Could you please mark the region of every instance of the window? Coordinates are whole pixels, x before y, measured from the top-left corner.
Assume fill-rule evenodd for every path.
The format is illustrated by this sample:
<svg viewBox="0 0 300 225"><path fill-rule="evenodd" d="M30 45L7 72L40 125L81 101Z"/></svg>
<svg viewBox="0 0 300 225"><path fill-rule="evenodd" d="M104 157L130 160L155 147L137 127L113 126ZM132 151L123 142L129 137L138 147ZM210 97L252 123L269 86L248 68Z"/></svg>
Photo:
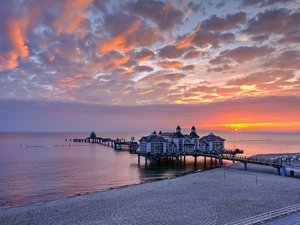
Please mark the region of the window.
<svg viewBox="0 0 300 225"><path fill-rule="evenodd" d="M163 152L163 142L156 139L157 140L152 141L151 144L151 153L156 153Z"/></svg>
<svg viewBox="0 0 300 225"><path fill-rule="evenodd" d="M222 150L222 142L216 141L214 142L212 142L212 150L216 150L217 151Z"/></svg>
<svg viewBox="0 0 300 225"><path fill-rule="evenodd" d="M178 145L179 152L182 152L182 141L183 143L182 139L179 139L179 147Z"/></svg>

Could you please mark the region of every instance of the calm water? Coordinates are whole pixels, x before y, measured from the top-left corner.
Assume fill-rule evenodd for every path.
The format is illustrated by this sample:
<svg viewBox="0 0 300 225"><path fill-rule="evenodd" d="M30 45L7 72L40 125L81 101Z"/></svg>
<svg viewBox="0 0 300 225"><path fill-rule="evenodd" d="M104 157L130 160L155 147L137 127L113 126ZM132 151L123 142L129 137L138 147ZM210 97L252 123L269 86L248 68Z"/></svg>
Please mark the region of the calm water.
<svg viewBox="0 0 300 225"><path fill-rule="evenodd" d="M149 180L160 179L177 176L183 173L194 171L203 170L203 166L201 160L195 168L192 158L188 159L186 167L174 165L167 167L165 166L144 168L142 160L141 166L138 168L136 155L130 154L126 152L115 151L111 148L95 144L81 143L74 143L64 140L76 137L81 138L88 136L88 133L0 133L0 207L7 207L26 204L35 202L46 201L89 192L93 192L119 186L144 182ZM300 134L295 133L291 134L251 133L216 133L226 139L226 148L239 148L244 149L246 155L250 155L262 153L300 152ZM127 140L132 136L137 138L144 134L114 133L98 133L98 136L117 138L126 138Z"/></svg>

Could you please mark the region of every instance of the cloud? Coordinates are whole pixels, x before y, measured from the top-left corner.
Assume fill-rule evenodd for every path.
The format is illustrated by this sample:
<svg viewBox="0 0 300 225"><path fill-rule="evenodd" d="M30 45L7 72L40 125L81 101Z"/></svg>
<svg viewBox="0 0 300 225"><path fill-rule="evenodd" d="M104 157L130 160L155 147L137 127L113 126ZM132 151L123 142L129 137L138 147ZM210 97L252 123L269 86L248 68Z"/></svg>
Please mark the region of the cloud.
<svg viewBox="0 0 300 225"><path fill-rule="evenodd" d="M273 70L269 70L271 71L266 71L262 72L252 73L241 78L239 78L232 80L230 80L226 83L229 85L235 85L239 86L246 85L254 85L270 83L287 81L295 77L294 73L291 71Z"/></svg>
<svg viewBox="0 0 300 225"><path fill-rule="evenodd" d="M220 63L224 63L228 62L228 59L231 59L238 63L242 63L248 61L258 58L262 57L271 53L275 50L274 49L266 46L258 47L254 46L250 47L246 46L241 46L234 49L222 51L219 55L221 57L218 57L211 61L211 62L216 64Z"/></svg>
<svg viewBox="0 0 300 225"><path fill-rule="evenodd" d="M172 61L160 61L156 62L156 65L161 67L168 68L178 68L183 66L184 64L184 63L180 61L175 61L176 60Z"/></svg>
<svg viewBox="0 0 300 225"><path fill-rule="evenodd" d="M179 69L186 71L194 70L195 66L196 65L187 65L182 67Z"/></svg>
<svg viewBox="0 0 300 225"><path fill-rule="evenodd" d="M232 67L226 64L222 64L224 65L213 67L209 67L207 71L209 72L213 71L214 72L223 72L231 69ZM214 63L212 62L216 62L212 60L211 62Z"/></svg>
<svg viewBox="0 0 300 225"><path fill-rule="evenodd" d="M167 82L173 81L174 82L179 80L185 77L185 75L181 73L175 73L161 72L158 72L151 74L139 80L139 82L151 81L151 83L155 83L155 85L162 83Z"/></svg>
<svg viewBox="0 0 300 225"><path fill-rule="evenodd" d="M170 1L162 2L163 1L153 0L139 0L133 3L132 2L128 4L129 11L144 18L148 18L150 19L158 25L160 29L164 30L172 28L177 25L181 23L184 17L184 13L182 11L175 8Z"/></svg>
<svg viewBox="0 0 300 225"><path fill-rule="evenodd" d="M130 62L131 56L129 55L124 55L117 52L111 52L113 53L104 56L95 62L95 66L100 66L103 71L107 72L111 72L117 69L121 66Z"/></svg>
<svg viewBox="0 0 300 225"><path fill-rule="evenodd" d="M19 12L19 15L15 8L14 3L10 1L3 1L0 7L0 31L1 35L0 42L0 70L13 69L17 67L19 63L18 60L21 59L25 59L29 54L29 49L27 35L29 25L31 20L30 16L24 14Z"/></svg>
<svg viewBox="0 0 300 225"><path fill-rule="evenodd" d="M63 7L60 8L60 12L55 22L54 23L54 27L56 30L56 32L60 34L65 33L71 33L73 34L76 30L76 33L80 33L80 29L85 29L86 23L87 11L93 0L65 0L64 3Z"/></svg>
<svg viewBox="0 0 300 225"><path fill-rule="evenodd" d="M244 12L236 12L238 13L230 14L226 15L225 18L221 18L216 15L211 16L209 19L205 20L201 23L201 29L211 31L223 31L232 29L239 25L246 23L246 13Z"/></svg>
<svg viewBox="0 0 300 225"><path fill-rule="evenodd" d="M277 56L274 57L264 64L263 66L271 67L275 68L290 69L300 69L300 52L297 50L289 50L283 52Z"/></svg>
<svg viewBox="0 0 300 225"><path fill-rule="evenodd" d="M138 73L145 72L152 72L153 70L153 68L148 66L135 66L134 69L135 72L140 72Z"/></svg>
<svg viewBox="0 0 300 225"><path fill-rule="evenodd" d="M249 20L246 28L244 31L245 33L255 35L262 35L267 34L265 35L276 34L284 34L288 35L288 33L293 32L299 32L299 27L298 22L300 19L300 13L298 12L293 13L293 12L289 10L284 8L279 8L281 9L276 9L268 10L262 13L257 14L253 19Z"/></svg>
<svg viewBox="0 0 300 225"><path fill-rule="evenodd" d="M155 54L154 52L148 49L144 48L139 51L132 53L132 58L133 58L137 61L141 63L145 62L146 61L152 60L154 58Z"/></svg>
<svg viewBox="0 0 300 225"><path fill-rule="evenodd" d="M39 99L112 104L170 104L177 101L194 104L198 102L216 101L243 96L265 96L274 93L278 95L296 95L299 81L299 56L298 52L299 34L299 13L292 0L283 6L287 9L279 8L284 4L268 5L263 8L251 7L247 8L247 19L254 15L247 23L245 13L241 12L237 5L225 4L221 11L216 9L217 5L226 1L211 2L184 1L140 0L119 2L106 0L70 1L71 0L16 1L2 0L0 7L0 98L15 99ZM271 77L275 81L257 83L254 91L252 83L240 89L235 85L226 84L230 80L241 79L250 74L262 72L262 68L267 75L267 71L290 71L296 75L290 80L280 81L279 77ZM190 94L188 90L198 86L210 85L213 92ZM271 86L276 81L277 91ZM140 95L150 90L154 90L151 93Z"/></svg>
<svg viewBox="0 0 300 225"><path fill-rule="evenodd" d="M276 4L276 3L280 3L284 4L288 2L292 2L295 0L243 0L241 4L243 6L250 6L263 7Z"/></svg>
<svg viewBox="0 0 300 225"><path fill-rule="evenodd" d="M186 59L192 59L197 58L204 55L204 53L200 51L195 50L191 50L193 51L190 51L185 54L183 58Z"/></svg>
<svg viewBox="0 0 300 225"><path fill-rule="evenodd" d="M165 46L159 50L159 56L162 58L178 58L182 56L187 50L188 49L180 48L179 49L174 45L167 45Z"/></svg>
<svg viewBox="0 0 300 225"><path fill-rule="evenodd" d="M105 16L104 25L110 33L110 37L104 38L99 42L99 50L100 54L106 54L113 51L118 51L123 53L127 53L137 47L145 46L149 46L161 40L162 36L154 27L149 27L147 24L137 17L131 15L127 15L123 13L117 13L115 14L110 14Z"/></svg>
<svg viewBox="0 0 300 225"><path fill-rule="evenodd" d="M191 42L194 45L201 48L210 47L218 48L221 43L231 42L234 41L235 37L235 35L231 33L225 33L213 32L201 31L197 31L193 36L193 38Z"/></svg>

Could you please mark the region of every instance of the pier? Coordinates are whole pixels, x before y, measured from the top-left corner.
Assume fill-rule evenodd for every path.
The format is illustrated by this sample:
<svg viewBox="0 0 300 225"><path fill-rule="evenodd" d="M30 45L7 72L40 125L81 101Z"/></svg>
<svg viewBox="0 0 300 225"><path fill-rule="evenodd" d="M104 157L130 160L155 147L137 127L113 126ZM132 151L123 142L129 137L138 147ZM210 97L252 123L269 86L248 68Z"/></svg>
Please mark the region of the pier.
<svg viewBox="0 0 300 225"><path fill-rule="evenodd" d="M116 150L126 150L130 152L131 153L135 153L137 150L139 146L138 143L132 140L133 141L127 141L124 139L118 139L120 138L114 139L110 138L96 137L88 137L84 139L76 138L71 141L76 142L82 142L99 144L110 147Z"/></svg>
<svg viewBox="0 0 300 225"><path fill-rule="evenodd" d="M208 164L213 165L213 164L217 167L221 167L224 160L235 162L243 163L244 167L244 171L248 169L248 164L253 164L272 167L276 169L277 175L287 176L287 171L289 171L290 176L294 176L294 171L300 171L300 168L295 166L289 165L284 164L281 158L275 160L267 159L261 159L253 157L246 157L236 155L242 153L242 151L237 152L234 150L225 150L218 152L201 151L197 150L192 152L170 153L146 153L139 151L136 152L138 159L138 165L140 165L141 161L140 157L144 157L145 161L146 168L148 164L148 160L151 160L152 165L156 165L158 162L165 161L169 161L174 162L174 160L176 164L185 164L186 160L186 157L194 157L194 164L197 164L198 157L203 157L204 167Z"/></svg>

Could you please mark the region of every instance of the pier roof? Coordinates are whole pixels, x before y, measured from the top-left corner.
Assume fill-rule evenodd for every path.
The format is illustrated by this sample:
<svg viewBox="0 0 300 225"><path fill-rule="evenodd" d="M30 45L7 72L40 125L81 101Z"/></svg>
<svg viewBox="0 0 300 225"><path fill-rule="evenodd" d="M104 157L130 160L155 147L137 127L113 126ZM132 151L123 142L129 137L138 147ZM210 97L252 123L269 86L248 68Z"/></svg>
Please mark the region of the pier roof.
<svg viewBox="0 0 300 225"><path fill-rule="evenodd" d="M195 133L194 131L190 133L189 137L192 138L199 138L199 137L196 132Z"/></svg>
<svg viewBox="0 0 300 225"><path fill-rule="evenodd" d="M209 141L207 142L214 141L224 141L226 140L222 138L213 134L211 131L209 134L210 135L204 136L201 138L200 137L200 141Z"/></svg>
<svg viewBox="0 0 300 225"><path fill-rule="evenodd" d="M148 136L144 136L140 139L140 143L141 141L150 142L151 142L156 139L162 142L167 142L167 140L160 136L156 135L152 135L154 134Z"/></svg>

